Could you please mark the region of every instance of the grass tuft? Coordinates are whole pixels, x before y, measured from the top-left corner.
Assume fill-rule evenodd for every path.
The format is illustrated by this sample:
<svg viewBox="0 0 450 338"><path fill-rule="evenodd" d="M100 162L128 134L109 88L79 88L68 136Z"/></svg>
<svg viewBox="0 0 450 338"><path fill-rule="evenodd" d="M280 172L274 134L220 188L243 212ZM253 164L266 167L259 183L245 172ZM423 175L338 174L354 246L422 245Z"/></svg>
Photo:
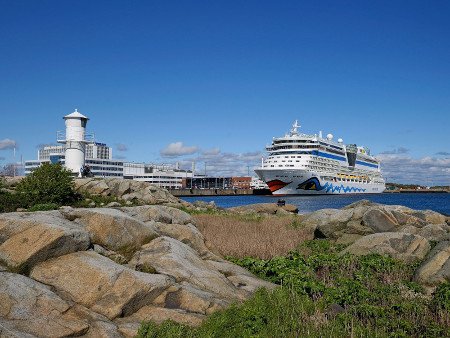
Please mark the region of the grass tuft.
<svg viewBox="0 0 450 338"><path fill-rule="evenodd" d="M296 216L276 216L256 214L234 214L229 213L216 215L202 214L194 215L197 227L204 236L208 245L218 250L219 254L243 258L249 256L267 259L273 257L283 255L294 249L305 240L312 239L313 235L311 231L301 227L298 223Z"/></svg>

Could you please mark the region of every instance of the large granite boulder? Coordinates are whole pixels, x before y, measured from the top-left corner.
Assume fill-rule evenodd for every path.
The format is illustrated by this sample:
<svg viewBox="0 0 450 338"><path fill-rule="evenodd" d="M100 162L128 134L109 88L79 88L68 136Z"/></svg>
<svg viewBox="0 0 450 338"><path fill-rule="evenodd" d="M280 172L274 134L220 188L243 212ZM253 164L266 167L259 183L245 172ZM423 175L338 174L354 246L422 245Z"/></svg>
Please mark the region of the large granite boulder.
<svg viewBox="0 0 450 338"><path fill-rule="evenodd" d="M69 311L71 307L70 303L62 299L57 295L47 286L21 275L5 272L0 272L0 337L7 337L13 336L22 337L32 336L47 337L60 337L77 336L85 334L89 329L88 322L77 316L73 312Z"/></svg>
<svg viewBox="0 0 450 338"><path fill-rule="evenodd" d="M216 270L211 269L209 265L199 257L199 255L190 247L183 243L169 237L162 236L143 246L141 251L137 252L129 263L131 267L138 269L147 269L152 268L158 273L164 274L172 277L178 282L187 282L197 287L215 294L227 299L242 300L244 296L227 278Z"/></svg>
<svg viewBox="0 0 450 338"><path fill-rule="evenodd" d="M90 234L92 242L110 250L118 252L126 257L130 256L144 244L159 236L154 226L147 224L127 215L120 210L105 208L80 209L64 208L60 211L66 218L74 222L82 225L86 231Z"/></svg>
<svg viewBox="0 0 450 338"><path fill-rule="evenodd" d="M74 253L44 262L34 267L29 276L34 279L52 287L75 302L84 306L111 319L124 315L132 314L144 305L149 305L163 291L173 284L173 280L166 276L162 275L144 273L132 270L116 263L92 251Z"/></svg>
<svg viewBox="0 0 450 338"><path fill-rule="evenodd" d="M90 244L89 235L78 225L66 220L57 212L37 212L35 213L10 213L0 215L0 259L10 270L25 273L36 264L55 257L82 250L86 250Z"/></svg>
<svg viewBox="0 0 450 338"><path fill-rule="evenodd" d="M75 188L78 192L82 192L94 195L113 196L128 201L134 200L141 203L148 204L180 203L180 201L172 195L165 189L153 185L147 182L143 182L132 180L128 180L117 178L109 178L103 179L91 178L75 179Z"/></svg>
<svg viewBox="0 0 450 338"><path fill-rule="evenodd" d="M194 223L192 216L185 212L176 208L168 206L154 205L144 205L146 206L126 207L121 208L122 211L134 218L144 222L152 221L164 223L185 224Z"/></svg>
<svg viewBox="0 0 450 338"><path fill-rule="evenodd" d="M430 249L430 245L427 239L420 236L406 233L388 232L384 232L365 236L357 240L350 246L343 250L342 254L349 253L360 256L375 253L383 255L387 255L399 260L409 263L414 261L423 259L426 256Z"/></svg>
<svg viewBox="0 0 450 338"><path fill-rule="evenodd" d="M421 265L415 274L415 280L420 283L430 286L434 286L446 281L450 281L450 241L445 241L436 245L433 249L429 254L427 258Z"/></svg>

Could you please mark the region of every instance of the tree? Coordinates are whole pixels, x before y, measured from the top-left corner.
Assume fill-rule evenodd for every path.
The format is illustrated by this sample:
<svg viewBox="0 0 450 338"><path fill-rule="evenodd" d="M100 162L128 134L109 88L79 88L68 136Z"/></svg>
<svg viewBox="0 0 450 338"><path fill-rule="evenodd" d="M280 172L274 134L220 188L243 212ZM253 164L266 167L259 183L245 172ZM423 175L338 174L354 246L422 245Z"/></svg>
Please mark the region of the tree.
<svg viewBox="0 0 450 338"><path fill-rule="evenodd" d="M29 206L46 203L54 203L60 205L70 204L80 198L74 189L74 179L71 172L69 171L60 164L56 164L44 163L21 181L16 188L17 193L22 195Z"/></svg>

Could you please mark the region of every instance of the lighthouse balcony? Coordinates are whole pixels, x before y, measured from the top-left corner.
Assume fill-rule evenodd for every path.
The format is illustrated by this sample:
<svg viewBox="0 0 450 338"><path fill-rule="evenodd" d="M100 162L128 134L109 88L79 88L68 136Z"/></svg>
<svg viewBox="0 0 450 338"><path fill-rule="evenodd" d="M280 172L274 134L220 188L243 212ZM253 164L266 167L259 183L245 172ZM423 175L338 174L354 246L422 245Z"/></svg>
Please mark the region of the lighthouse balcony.
<svg viewBox="0 0 450 338"><path fill-rule="evenodd" d="M81 140L79 139L68 139L65 131L58 131L57 134L57 142L60 143L65 143L69 141L75 141L87 143L93 143L95 142L95 138L94 133L85 133Z"/></svg>

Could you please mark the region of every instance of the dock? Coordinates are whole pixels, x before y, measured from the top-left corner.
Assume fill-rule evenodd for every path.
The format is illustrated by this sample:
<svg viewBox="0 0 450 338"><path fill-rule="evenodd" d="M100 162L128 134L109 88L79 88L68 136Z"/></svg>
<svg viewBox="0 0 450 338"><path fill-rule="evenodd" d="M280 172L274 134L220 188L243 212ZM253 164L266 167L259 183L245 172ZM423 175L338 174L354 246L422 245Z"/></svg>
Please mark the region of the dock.
<svg viewBox="0 0 450 338"><path fill-rule="evenodd" d="M173 195L177 197L194 196L225 196L248 195L271 195L270 189L197 189L169 189L169 192Z"/></svg>

